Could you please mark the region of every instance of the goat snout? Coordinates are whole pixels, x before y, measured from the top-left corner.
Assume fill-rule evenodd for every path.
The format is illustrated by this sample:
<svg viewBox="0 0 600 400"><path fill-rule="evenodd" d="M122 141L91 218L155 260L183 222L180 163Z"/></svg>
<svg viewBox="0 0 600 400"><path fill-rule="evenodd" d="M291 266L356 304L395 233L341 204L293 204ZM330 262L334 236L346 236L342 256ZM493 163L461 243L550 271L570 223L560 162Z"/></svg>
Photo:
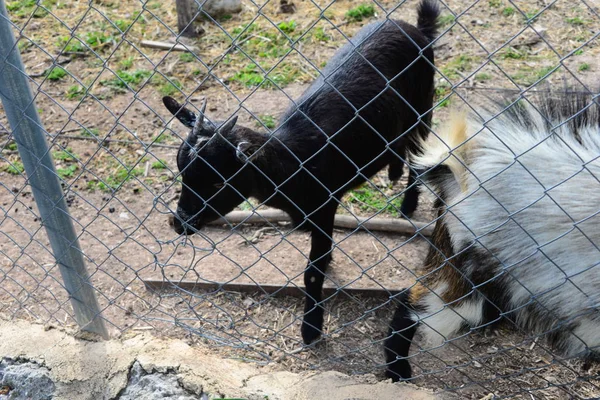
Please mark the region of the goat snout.
<svg viewBox="0 0 600 400"><path fill-rule="evenodd" d="M185 230L184 224L178 215L172 214L174 215L169 216L168 221L169 224L177 234L182 234L186 231Z"/></svg>

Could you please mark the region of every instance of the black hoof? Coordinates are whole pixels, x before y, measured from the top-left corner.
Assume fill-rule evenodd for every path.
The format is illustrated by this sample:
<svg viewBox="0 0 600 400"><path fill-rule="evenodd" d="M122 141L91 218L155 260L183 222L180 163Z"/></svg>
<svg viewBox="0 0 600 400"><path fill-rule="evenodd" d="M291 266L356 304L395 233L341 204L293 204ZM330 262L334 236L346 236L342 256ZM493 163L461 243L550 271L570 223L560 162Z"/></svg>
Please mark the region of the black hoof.
<svg viewBox="0 0 600 400"><path fill-rule="evenodd" d="M385 373L387 378L391 378L393 382L403 381L410 379L412 375L411 366L407 360L396 360L389 365Z"/></svg>
<svg viewBox="0 0 600 400"><path fill-rule="evenodd" d="M322 324L317 328L315 324L311 324L306 321L303 321L301 329L301 333L303 341L305 345L309 345L316 341L316 340L320 338L322 332L321 327L322 329Z"/></svg>

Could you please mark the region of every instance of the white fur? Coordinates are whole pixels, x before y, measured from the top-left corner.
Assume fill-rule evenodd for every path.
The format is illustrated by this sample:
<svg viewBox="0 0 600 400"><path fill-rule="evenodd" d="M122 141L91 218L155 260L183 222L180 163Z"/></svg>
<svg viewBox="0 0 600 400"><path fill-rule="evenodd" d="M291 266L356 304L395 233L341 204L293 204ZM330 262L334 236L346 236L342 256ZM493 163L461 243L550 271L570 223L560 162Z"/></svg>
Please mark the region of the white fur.
<svg viewBox="0 0 600 400"><path fill-rule="evenodd" d="M528 306L516 311L517 320L526 328L542 332L564 323L577 322L566 343L558 343L569 356L600 345L600 315L595 307L600 303L600 195L600 131L596 125L580 129L582 144L578 143L566 124L552 133L546 130L541 115L529 108L535 127L530 130L517 121L501 116L490 121L485 128L477 118L469 118L464 138L452 133L424 145L424 155L416 158L416 167L433 166L450 159L464 167L451 169L455 177L444 182L445 202L449 207L443 221L448 229L456 253L475 240L478 247L500 262L501 267L493 274L501 274L511 299L510 306L513 310L535 302L536 307L547 312L547 318L535 319ZM417 316L444 335L454 334L462 321L447 309L428 318L424 315ZM454 308L463 317L476 323L481 314L476 304ZM428 314L436 313L441 306L427 294L423 300ZM468 144L450 152L466 139ZM439 193L439 188L431 188Z"/></svg>
<svg viewBox="0 0 600 400"><path fill-rule="evenodd" d="M463 322L471 326L476 326L480 325L483 315L482 301L466 301L455 307L451 306L445 305L441 297L448 288L447 283L441 283L438 288L434 289L424 297L421 305L425 306L426 312L422 313L418 312L413 313L412 317L414 321L422 323L422 331L428 344L432 346L436 346L441 344L457 332L458 332Z"/></svg>

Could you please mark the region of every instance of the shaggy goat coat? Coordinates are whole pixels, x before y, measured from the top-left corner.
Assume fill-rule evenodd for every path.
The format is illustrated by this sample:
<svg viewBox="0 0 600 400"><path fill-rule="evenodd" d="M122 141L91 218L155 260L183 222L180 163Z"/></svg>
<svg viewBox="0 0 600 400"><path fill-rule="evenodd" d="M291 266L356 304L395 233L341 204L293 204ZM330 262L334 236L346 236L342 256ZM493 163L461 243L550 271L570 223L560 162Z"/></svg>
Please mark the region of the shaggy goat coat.
<svg viewBox="0 0 600 400"><path fill-rule="evenodd" d="M569 357L589 355L597 352L600 344L600 215L600 115L597 104L579 96L554 94L535 105L521 101L503 112L505 105L492 106L477 116L455 115L448 128L422 145L423 153L415 157L413 167L424 172L423 182L438 198L439 214L425 266L429 272L404 297L391 325L391 335L386 344L386 354L389 365L388 375L395 379L411 377L407 361L395 357L406 357L417 322L431 345L439 344L467 328L477 328L506 317L524 331L547 337L556 350Z"/></svg>

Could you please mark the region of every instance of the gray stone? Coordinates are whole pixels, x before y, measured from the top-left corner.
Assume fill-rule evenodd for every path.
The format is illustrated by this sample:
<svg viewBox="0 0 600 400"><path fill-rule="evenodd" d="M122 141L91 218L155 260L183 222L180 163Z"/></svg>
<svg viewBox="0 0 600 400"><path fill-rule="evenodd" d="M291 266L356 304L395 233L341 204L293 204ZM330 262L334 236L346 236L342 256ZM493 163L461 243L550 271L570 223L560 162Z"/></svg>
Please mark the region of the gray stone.
<svg viewBox="0 0 600 400"><path fill-rule="evenodd" d="M242 11L242 7L241 0L207 0L202 6L203 11L204 11L213 17L217 17L225 15L229 15L238 13Z"/></svg>
<svg viewBox="0 0 600 400"><path fill-rule="evenodd" d="M129 381L125 389L118 398L120 400L159 400L163 399L186 400L198 400L198 395L194 394L182 387L176 375L172 373L146 372L138 362L135 362L131 370Z"/></svg>
<svg viewBox="0 0 600 400"><path fill-rule="evenodd" d="M6 386L11 390L5 395L0 395L0 400L48 400L52 398L55 390L55 385L50 376L50 372L48 369L31 362L21 362L8 359L3 359L0 363L0 386Z"/></svg>

